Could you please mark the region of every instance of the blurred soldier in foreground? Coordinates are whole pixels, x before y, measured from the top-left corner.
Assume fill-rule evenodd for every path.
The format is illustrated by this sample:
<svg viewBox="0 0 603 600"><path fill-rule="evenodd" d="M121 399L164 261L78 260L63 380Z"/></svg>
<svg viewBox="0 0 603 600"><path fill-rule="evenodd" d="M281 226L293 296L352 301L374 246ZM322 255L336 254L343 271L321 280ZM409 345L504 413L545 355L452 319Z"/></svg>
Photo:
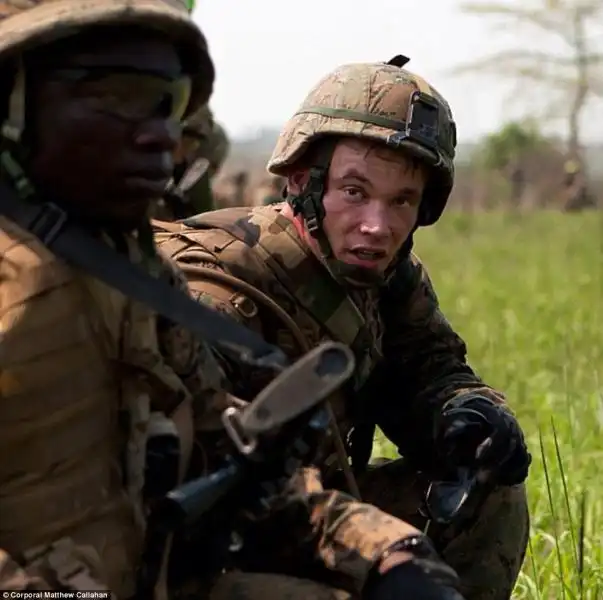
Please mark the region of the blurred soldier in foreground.
<svg viewBox="0 0 603 600"><path fill-rule="evenodd" d="M139 589L150 488L165 478L176 485L197 462L190 460L201 448L209 469L219 447L220 431L208 438L213 416L238 401L222 392L222 373L208 347L158 312L175 315L178 302L194 311L191 328L204 319L207 332L218 317L174 288L183 284L178 274L155 251L148 215L150 207L163 193L171 175L181 120L209 100L215 73L202 35L178 0L40 0L33 2L0 0L0 121L3 125L0 152L1 342L0 485L0 590L111 590L116 598L152 597ZM318 479L300 475L284 498L286 506L298 507L296 525L306 525L305 549L319 562L347 576L366 597L385 600L389 593L414 594L412 584L439 589L415 556L428 546L414 528L342 493L323 491ZM167 597L164 561L159 562L156 597ZM276 587L264 598L281 598ZM429 569L439 564L430 554ZM442 565L442 575L455 582ZM167 447L158 453L156 441Z"/></svg>
<svg viewBox="0 0 603 600"><path fill-rule="evenodd" d="M51 250L56 244L74 254L89 254L88 248L66 237L67 225L77 225L89 241L177 286L176 274L155 253L147 212L152 201L161 195L172 173L172 155L178 139L178 122L192 109L208 100L215 74L202 36L178 2L117 0L12 2L0 1L1 144L0 169L2 278L1 341L2 404L0 415L3 454L0 507L0 589L110 589L120 598L132 597L143 548L145 512L142 499L147 437L154 435L152 421L160 430L192 422L193 413L220 397L221 373L208 348L195 342L188 333L90 275L72 267ZM187 460L184 435L182 461Z"/></svg>
<svg viewBox="0 0 603 600"><path fill-rule="evenodd" d="M169 183L163 198L155 205L153 217L164 220L177 220L215 209L215 204L212 189L212 182L227 157L229 149L229 142L226 132L214 119L211 111L206 104L183 122L181 139L176 149L174 159L175 163L173 179Z"/></svg>
<svg viewBox="0 0 603 600"><path fill-rule="evenodd" d="M500 393L487 386L467 364L465 344L444 317L424 266L411 250L416 229L434 224L443 212L453 185L456 132L449 105L431 85L403 68L408 59L399 55L388 63L352 64L336 69L317 84L282 131L268 166L270 173L287 178L287 204L274 206L223 210L190 219L182 225L167 226L155 237L162 250L179 262L198 298L246 323L296 357L325 338L349 343L357 356L357 377L345 401L334 402L333 452L326 450L322 464L327 483L334 486L343 472L351 490L358 486L363 499L423 529L427 523L424 513L433 518L428 531L446 561L456 569L462 581L462 591L468 600L509 600L522 563L528 540L529 523L524 484L530 462L522 431ZM374 468L368 467L376 425L380 427L404 458ZM247 381L247 389L232 388L243 395L264 382L258 372L232 369L231 382ZM422 506L429 483L440 479L451 483L433 489L461 491L441 496L439 505ZM280 538L277 530L272 538L262 536L248 560L255 565ZM460 511L465 491L471 491L473 510ZM346 452L352 460L351 474Z"/></svg>

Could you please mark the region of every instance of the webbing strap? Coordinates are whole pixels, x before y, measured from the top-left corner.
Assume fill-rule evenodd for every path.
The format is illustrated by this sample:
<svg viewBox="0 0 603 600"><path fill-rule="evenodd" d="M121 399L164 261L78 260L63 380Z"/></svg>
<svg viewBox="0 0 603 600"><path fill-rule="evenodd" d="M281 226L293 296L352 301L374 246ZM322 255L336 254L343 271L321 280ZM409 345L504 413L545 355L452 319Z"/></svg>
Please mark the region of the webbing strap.
<svg viewBox="0 0 603 600"><path fill-rule="evenodd" d="M93 237L75 223L69 221L68 215L59 207L51 203L35 203L18 197L5 183L0 182L0 213L34 235L53 253L71 265L98 279L132 299L140 302L172 321L201 336L207 342L219 346L222 350L235 354L239 360L256 366L269 367L280 370L287 364L286 355L278 348L268 343L262 338L233 319L199 303L165 281L154 277L116 252L109 246Z"/></svg>

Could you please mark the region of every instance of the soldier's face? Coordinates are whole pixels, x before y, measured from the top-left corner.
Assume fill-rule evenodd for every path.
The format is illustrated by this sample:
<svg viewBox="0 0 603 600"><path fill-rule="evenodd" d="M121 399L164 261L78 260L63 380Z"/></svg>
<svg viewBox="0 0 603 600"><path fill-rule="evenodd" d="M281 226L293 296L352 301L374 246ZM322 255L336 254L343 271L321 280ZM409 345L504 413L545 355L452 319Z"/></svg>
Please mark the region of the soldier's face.
<svg viewBox="0 0 603 600"><path fill-rule="evenodd" d="M36 68L28 69L29 85L27 92L33 115L31 173L38 187L49 192L64 207L99 224L106 223L128 229L136 227L145 216L151 202L162 195L173 171L173 153L180 135L180 119L190 96L190 79L182 74L181 61L173 45L159 35L125 27L109 35L81 37L76 45L70 42L66 49L59 45L54 55L31 57L37 61Z"/></svg>
<svg viewBox="0 0 603 600"><path fill-rule="evenodd" d="M397 152L376 144L350 139L339 142L335 149L330 167L326 192L323 199L326 215L323 222L323 227L336 258L348 264L357 265L382 273L387 269L417 223L419 207L426 183L426 173L421 165ZM294 194L296 186L291 186L291 180L288 187Z"/></svg>

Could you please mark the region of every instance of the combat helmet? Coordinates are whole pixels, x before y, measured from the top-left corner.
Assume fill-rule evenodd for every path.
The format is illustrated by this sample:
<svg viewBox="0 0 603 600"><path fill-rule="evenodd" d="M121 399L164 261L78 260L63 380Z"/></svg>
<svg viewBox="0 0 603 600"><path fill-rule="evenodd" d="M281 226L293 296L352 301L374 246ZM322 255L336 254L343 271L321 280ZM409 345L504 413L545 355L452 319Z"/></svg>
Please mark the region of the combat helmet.
<svg viewBox="0 0 603 600"><path fill-rule="evenodd" d="M183 134L190 136L196 140L196 155L207 159L209 163L209 167L210 175L213 177L221 167L227 157L230 147L230 143L226 132L222 126L214 120L213 113L208 105L204 105L188 117L183 123Z"/></svg>
<svg viewBox="0 0 603 600"><path fill-rule="evenodd" d="M456 139L456 128L449 105L443 97L422 78L403 68L409 59L399 54L387 63L359 63L340 66L322 79L311 91L295 114L284 126L268 164L268 172L283 176L319 139L332 140L331 144L323 143L324 150L316 155L310 170L310 182L300 197L288 198L295 210L303 215L311 233L320 239L320 225L324 215L322 199L326 177L334 148L334 142L343 135L381 142L388 147L401 150L423 161L431 170L419 215L418 226L427 226L436 222L444 210L453 186Z"/></svg>
<svg viewBox="0 0 603 600"><path fill-rule="evenodd" d="M206 103L212 92L215 75L213 63L209 54L205 38L190 16L195 0L0 0L0 69L11 63L18 65L20 56L25 52L77 34L87 27L102 25L136 25L157 30L171 37L186 58L192 77L192 91L187 113L194 111L198 106ZM20 130L23 124L24 91L16 89L20 84L18 75L17 82L13 87L9 110L13 129ZM9 95L12 90L2 89Z"/></svg>

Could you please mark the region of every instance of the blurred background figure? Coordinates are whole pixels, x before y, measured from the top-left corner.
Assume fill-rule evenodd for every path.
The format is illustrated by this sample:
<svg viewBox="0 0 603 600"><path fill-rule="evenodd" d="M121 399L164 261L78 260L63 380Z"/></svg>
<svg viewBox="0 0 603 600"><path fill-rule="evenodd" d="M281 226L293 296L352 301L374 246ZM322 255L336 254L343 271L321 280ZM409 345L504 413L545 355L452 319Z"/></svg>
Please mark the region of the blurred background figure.
<svg viewBox="0 0 603 600"><path fill-rule="evenodd" d="M253 205L269 205L283 202L283 191L285 186L285 182L284 178L278 176L270 175L254 190Z"/></svg>
<svg viewBox="0 0 603 600"><path fill-rule="evenodd" d="M175 151L175 167L173 180L169 184L163 199L155 206L154 218L166 220L177 220L214 209L215 205L212 189L212 181L219 171L228 155L230 144L227 134L223 127L215 121L211 109L206 104L183 124L181 140Z"/></svg>

